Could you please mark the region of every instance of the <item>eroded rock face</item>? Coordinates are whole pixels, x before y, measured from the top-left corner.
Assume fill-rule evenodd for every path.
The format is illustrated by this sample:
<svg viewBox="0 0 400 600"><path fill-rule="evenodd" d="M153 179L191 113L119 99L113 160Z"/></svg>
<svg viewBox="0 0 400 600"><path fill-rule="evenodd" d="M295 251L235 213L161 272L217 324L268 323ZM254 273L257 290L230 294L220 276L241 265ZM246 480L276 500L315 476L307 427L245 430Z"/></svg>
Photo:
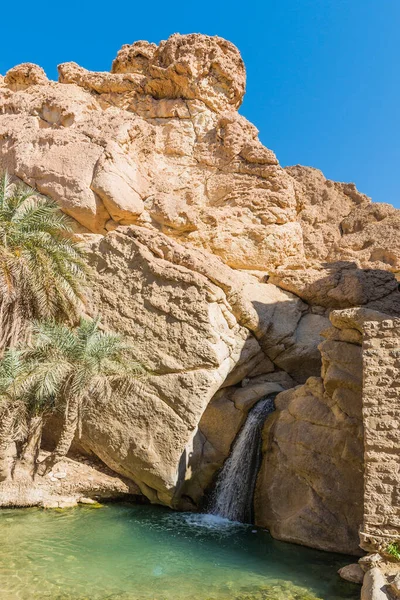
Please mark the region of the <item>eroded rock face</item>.
<svg viewBox="0 0 400 600"><path fill-rule="evenodd" d="M245 92L245 68L238 49L230 42L222 38L196 34L183 35L175 34L158 46L143 41L122 47L112 65L112 73L130 73L144 76L139 82L145 93L157 98L181 98L202 100L212 109L217 111L232 107L239 108Z"/></svg>
<svg viewBox="0 0 400 600"><path fill-rule="evenodd" d="M96 239L91 246L91 262L97 273L91 305L101 311L106 326L126 334L137 349L137 358L152 374L144 381L138 383L136 394L122 403L113 403L93 409L85 422L84 444L118 472L123 473L138 483L144 493L153 501L172 504L176 485L185 470L185 450L193 435L204 409L237 361L247 337L247 331L239 325L229 309L224 292L202 275L155 255L150 248L128 233L115 232L104 238Z"/></svg>
<svg viewBox="0 0 400 600"><path fill-rule="evenodd" d="M336 182L329 180L317 169L298 165L285 169L295 180L296 193L298 201L299 217L303 232L305 256L312 262L321 262L334 263L338 261L347 261L361 267L387 270L397 272L400 265L400 252L398 238L400 223L400 211L388 204L372 203L370 198L358 191L354 184Z"/></svg>
<svg viewBox="0 0 400 600"><path fill-rule="evenodd" d="M299 166L282 169L273 153L259 142L257 129L237 112L245 92L245 68L239 52L233 44L216 36L176 34L157 45L142 41L123 46L113 62L111 72L91 72L73 62L59 65L59 83L49 81L41 68L30 63L16 66L0 79L0 166L54 199L76 220L78 229L103 234L121 225L136 224L160 231L190 246L205 249L235 268L272 272L287 266L305 271L309 268L326 268L321 262L347 261L359 267L398 271L399 262L397 238L400 225L399 211L388 205L374 204L353 185L328 181L319 170Z"/></svg>
<svg viewBox="0 0 400 600"><path fill-rule="evenodd" d="M120 225L135 223L154 228L191 245L209 250L234 267L263 270L282 263L285 258L302 255L302 232L296 217L296 200L293 180L279 165L274 154L259 142L256 128L236 111L242 100L245 87L245 70L238 49L222 38L197 35L175 35L158 46L141 42L122 48L114 62L112 73L92 73L71 62L59 66L60 83L50 82L36 65L21 65L8 72L0 89L0 166L56 200L80 225L92 232L103 233Z"/></svg>
<svg viewBox="0 0 400 600"><path fill-rule="evenodd" d="M389 314L400 314L400 295L398 291L398 282L391 272L380 269L362 269L358 267L357 263L344 261L331 262L305 269L279 269L269 278L270 282L297 295L310 305L315 305L331 309L349 308L356 306L363 306Z"/></svg>
<svg viewBox="0 0 400 600"><path fill-rule="evenodd" d="M328 339L320 345L323 366L320 377L309 378L305 385L280 393L276 399L276 412L266 423L264 435L264 458L258 481L255 505L256 509L256 523L270 528L273 535L285 540L334 551L359 553L358 530L363 518L363 439L362 416L362 356L360 331L354 327L333 327L324 333Z"/></svg>
<svg viewBox="0 0 400 600"><path fill-rule="evenodd" d="M136 393L123 401L92 408L86 416L81 443L119 473L134 480L152 501L175 506L199 505L203 493L229 452L230 445L251 406L264 395L284 388L294 382L286 372L279 369L278 363L287 362L289 370L300 371L296 356L316 347L319 330L309 337L305 346L303 336L295 334L307 313L307 307L296 297L272 285L260 283L252 275L236 273L219 259L199 250L190 250L161 234L141 227L133 226L119 229L105 236L94 236L90 243L90 261L95 271L94 288L90 299L91 311L102 313L105 326L124 333L137 348L137 358L152 374L138 384ZM198 451L201 436L209 436L211 446L215 443L218 457L203 457ZM211 413L222 415L221 402L226 408L222 435L217 426L219 420ZM223 387L232 397L232 410L217 390ZM218 442L211 439L212 421L217 428L213 433ZM243 394L233 386L242 381ZM232 413L232 425L228 426L228 412Z"/></svg>

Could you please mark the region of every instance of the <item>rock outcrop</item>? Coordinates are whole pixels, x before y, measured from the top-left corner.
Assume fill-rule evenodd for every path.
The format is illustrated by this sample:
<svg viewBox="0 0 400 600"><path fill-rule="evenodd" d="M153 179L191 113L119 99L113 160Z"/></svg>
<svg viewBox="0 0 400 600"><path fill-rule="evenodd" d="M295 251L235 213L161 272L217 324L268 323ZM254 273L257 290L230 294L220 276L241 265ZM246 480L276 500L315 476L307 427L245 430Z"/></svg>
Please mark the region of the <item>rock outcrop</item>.
<svg viewBox="0 0 400 600"><path fill-rule="evenodd" d="M102 313L105 326L124 333L136 347L138 359L152 374L138 384L137 392L122 405L114 403L94 409L86 416L82 443L118 472L133 479L151 500L172 505L179 504L181 485L193 476L193 460L197 453L198 433L207 429L200 421L209 403L220 388L234 393L233 402L241 408L229 436L225 431L226 443L220 461L227 457L230 445L248 410L256 400L268 393L272 382L278 392L280 382L292 381L286 371L301 379L303 357L313 358L321 327L328 321L324 316L311 314L306 305L294 296L245 273L236 273L218 258L209 256L206 252L185 247L157 232L134 226L120 228L106 236L95 236L90 246L90 262L95 272L93 291L90 303L93 311ZM249 375L244 392L252 393L247 399L233 387L243 381ZM308 331L307 323L315 319L319 326ZM193 491L193 502L199 502L199 494ZM215 397L209 409L218 401ZM203 421L209 418L209 411Z"/></svg>
<svg viewBox="0 0 400 600"><path fill-rule="evenodd" d="M384 318L366 323L364 327L363 354L363 377L364 383L363 396L364 442L365 451L364 456L365 467L364 488L364 516L362 529L360 533L361 545L365 550L382 552L387 558L391 558L388 549L389 543L398 547L400 536L400 491L399 482L400 468L399 453L400 437L399 432L400 406L399 397L400 375L400 320Z"/></svg>
<svg viewBox="0 0 400 600"><path fill-rule="evenodd" d="M299 213L298 213L303 233L304 253L309 261L334 263L340 261L355 262L359 267L388 270L395 272L399 271L400 251L398 241L398 234L400 223L400 211L388 204L372 203L370 198L358 191L354 184L336 182L329 180L317 169L297 165L285 169L294 179Z"/></svg>
<svg viewBox="0 0 400 600"><path fill-rule="evenodd" d="M80 447L96 455L117 473L135 482L149 500L181 508L200 507L249 410L258 399L278 391L277 412L266 423L263 464L257 487L256 518L279 538L342 552L357 552L357 531L362 519L361 331L331 310L358 306L400 316L400 294L398 289L400 212L388 205L374 204L352 185L329 181L317 170L299 166L282 169L273 153L259 142L257 129L237 112L245 92L245 69L237 48L219 37L175 34L157 46L143 41L121 47L110 72L91 72L71 62L59 66L59 82L49 81L41 68L29 63L12 68L0 81L0 167L53 199L74 219L77 233L88 247L93 273L93 287L87 309L91 314L102 313L104 325L125 334L137 349L137 357L151 373L124 402L91 407L85 417Z"/></svg>
<svg viewBox="0 0 400 600"><path fill-rule="evenodd" d="M116 501L128 498L142 500L140 490L131 480L119 477L95 457L74 456L73 458L65 458L50 472L44 477L36 477L33 482L29 478L3 482L0 486L0 508L40 506L46 508L67 508L82 504L95 504L102 501ZM42 452L40 457L43 461L47 453Z"/></svg>
<svg viewBox="0 0 400 600"><path fill-rule="evenodd" d="M111 72L91 72L71 62L59 65L59 82L49 81L41 67L28 63L13 68L0 81L0 166L56 200L83 230L102 234L121 225L136 224L155 229L192 246L210 251L232 267L264 271L290 264L304 267L306 258L313 263L344 261L354 262L363 268L398 270L397 234L400 223L399 212L387 204L372 204L368 197L358 192L354 185L328 181L319 170L299 166L282 169L272 151L264 147L258 139L256 128L237 112L245 92L245 70L240 54L234 45L218 37L175 34L158 46L143 41L122 47L113 63Z"/></svg>
<svg viewBox="0 0 400 600"><path fill-rule="evenodd" d="M263 269L280 264L284 256L299 256L302 252L301 228L296 219L296 201L293 179L280 167L274 154L258 141L256 128L235 111L242 101L245 85L245 71L239 52L233 45L218 37L174 35L158 47L142 42L123 47L114 62L112 73L92 73L73 63L59 65L60 83L47 81L41 69L33 65L21 65L8 72L1 89L0 110L0 165L59 202L63 209L89 231L103 233L120 225L136 223L157 229L222 257L226 263L238 268Z"/></svg>
<svg viewBox="0 0 400 600"><path fill-rule="evenodd" d="M256 498L256 522L271 529L272 534L287 541L306 543L323 549L338 550L342 552L357 553L359 543L358 530L363 517L363 439L362 416L362 366L361 335L359 330L344 326L336 318L336 327L329 328L323 334L327 339L319 345L322 356L321 377L310 377L305 385L291 389L278 395L276 399L276 412L266 425L264 444L264 458L259 477Z"/></svg>

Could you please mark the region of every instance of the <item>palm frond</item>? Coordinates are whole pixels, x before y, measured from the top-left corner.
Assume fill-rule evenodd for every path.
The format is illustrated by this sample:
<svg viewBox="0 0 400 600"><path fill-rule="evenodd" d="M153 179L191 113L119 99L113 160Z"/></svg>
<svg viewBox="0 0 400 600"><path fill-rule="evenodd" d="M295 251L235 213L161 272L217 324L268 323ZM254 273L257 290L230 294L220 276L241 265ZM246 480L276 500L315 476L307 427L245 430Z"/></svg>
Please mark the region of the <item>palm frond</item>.
<svg viewBox="0 0 400 600"><path fill-rule="evenodd" d="M0 351L15 340L17 328L32 318L41 318L72 321L76 320L81 303L84 299L85 287L89 272L85 259L85 253L81 245L75 242L72 237L72 220L63 214L55 202L38 194L35 190L23 184L12 183L6 173L0 177L0 332Z"/></svg>

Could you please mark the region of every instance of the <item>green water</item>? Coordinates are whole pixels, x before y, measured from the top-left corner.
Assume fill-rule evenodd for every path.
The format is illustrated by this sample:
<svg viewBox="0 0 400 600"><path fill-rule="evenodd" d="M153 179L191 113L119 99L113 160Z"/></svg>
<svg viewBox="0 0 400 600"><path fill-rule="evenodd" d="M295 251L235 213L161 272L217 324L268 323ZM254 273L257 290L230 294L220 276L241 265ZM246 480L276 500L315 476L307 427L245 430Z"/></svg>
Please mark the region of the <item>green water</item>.
<svg viewBox="0 0 400 600"><path fill-rule="evenodd" d="M235 524L217 517L172 512L158 506L109 505L99 509L85 507L61 511L33 509L0 511L0 594L1 600L219 600L334 600L359 598L359 587L342 581L336 574L337 569L350 561L349 557L324 553L294 545L274 541L267 532L245 525Z"/></svg>

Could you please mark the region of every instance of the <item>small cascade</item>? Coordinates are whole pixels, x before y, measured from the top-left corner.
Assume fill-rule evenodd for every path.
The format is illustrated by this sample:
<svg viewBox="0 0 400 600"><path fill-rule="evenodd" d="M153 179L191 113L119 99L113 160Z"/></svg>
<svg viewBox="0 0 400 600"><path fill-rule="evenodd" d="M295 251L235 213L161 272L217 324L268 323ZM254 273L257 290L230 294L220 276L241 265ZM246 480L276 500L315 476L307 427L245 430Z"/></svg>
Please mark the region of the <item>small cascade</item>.
<svg viewBox="0 0 400 600"><path fill-rule="evenodd" d="M261 459L262 428L265 420L270 413L274 411L275 394L259 401L250 411L247 418L234 443L231 454L225 462L219 475L207 512L211 514L226 518L232 521L251 522L253 518L253 499L256 481Z"/></svg>

